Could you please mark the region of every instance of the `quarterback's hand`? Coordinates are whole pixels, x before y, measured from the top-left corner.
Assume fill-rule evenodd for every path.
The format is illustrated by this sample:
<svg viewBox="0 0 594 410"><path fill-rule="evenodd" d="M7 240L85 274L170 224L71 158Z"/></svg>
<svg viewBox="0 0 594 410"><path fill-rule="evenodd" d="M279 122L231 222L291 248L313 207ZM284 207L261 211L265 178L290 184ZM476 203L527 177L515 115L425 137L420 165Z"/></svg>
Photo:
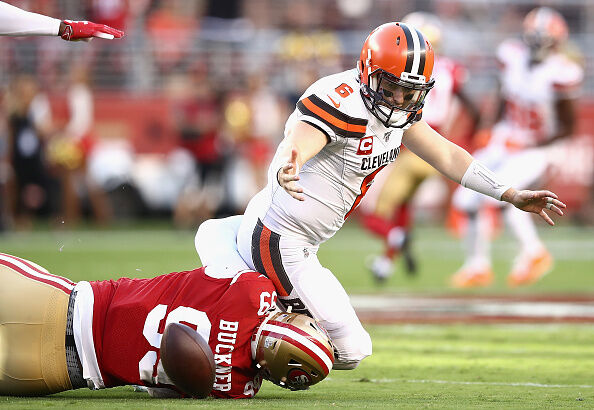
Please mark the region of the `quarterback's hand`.
<svg viewBox="0 0 594 410"><path fill-rule="evenodd" d="M295 181L299 181L297 157L298 155L297 150L293 149L292 148L290 160L277 171L277 179L280 186L294 198L300 201L304 201L303 188L298 185Z"/></svg>
<svg viewBox="0 0 594 410"><path fill-rule="evenodd" d="M561 216L563 215L562 209L567 207L564 203L558 200L558 196L551 191L543 190L539 191L523 190L517 191L510 187L502 196L501 200L511 203L516 207L524 211L537 214L542 218L550 225L554 225L553 221L544 210L548 209Z"/></svg>
<svg viewBox="0 0 594 410"><path fill-rule="evenodd" d="M60 25L59 34L61 38L67 41L89 41L95 37L109 39L120 38L124 36L124 32L103 24L99 24L87 21L79 21L63 20Z"/></svg>

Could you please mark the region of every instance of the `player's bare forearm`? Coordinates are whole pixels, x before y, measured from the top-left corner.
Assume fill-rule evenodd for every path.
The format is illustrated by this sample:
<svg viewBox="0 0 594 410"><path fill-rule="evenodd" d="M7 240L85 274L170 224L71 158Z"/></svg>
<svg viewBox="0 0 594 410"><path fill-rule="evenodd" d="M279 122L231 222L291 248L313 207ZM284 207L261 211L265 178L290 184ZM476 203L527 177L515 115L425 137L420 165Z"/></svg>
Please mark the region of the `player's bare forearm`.
<svg viewBox="0 0 594 410"><path fill-rule="evenodd" d="M404 134L403 138L403 142L405 146L432 166L445 176L460 184L464 174L473 160L472 156L465 150L457 145L448 140L435 131L425 121L420 121L408 129Z"/></svg>
<svg viewBox="0 0 594 410"><path fill-rule="evenodd" d="M271 167L280 186L284 189L294 198L301 201L305 200L302 187L297 184L299 177L299 171L305 162L306 162L318 153L327 144L327 136L314 127L304 122L299 121L293 127L289 129L286 136L277 149Z"/></svg>

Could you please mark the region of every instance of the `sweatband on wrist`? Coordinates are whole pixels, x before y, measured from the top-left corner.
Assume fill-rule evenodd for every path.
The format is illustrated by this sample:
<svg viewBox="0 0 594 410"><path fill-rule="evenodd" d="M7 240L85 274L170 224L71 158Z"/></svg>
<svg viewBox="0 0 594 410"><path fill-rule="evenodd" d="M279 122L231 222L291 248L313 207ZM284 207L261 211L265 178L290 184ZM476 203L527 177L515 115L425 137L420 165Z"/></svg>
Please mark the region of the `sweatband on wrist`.
<svg viewBox="0 0 594 410"><path fill-rule="evenodd" d="M481 163L475 159L467 169L461 181L462 186L491 197L500 201L504 192L508 190L511 186L500 181L496 175Z"/></svg>

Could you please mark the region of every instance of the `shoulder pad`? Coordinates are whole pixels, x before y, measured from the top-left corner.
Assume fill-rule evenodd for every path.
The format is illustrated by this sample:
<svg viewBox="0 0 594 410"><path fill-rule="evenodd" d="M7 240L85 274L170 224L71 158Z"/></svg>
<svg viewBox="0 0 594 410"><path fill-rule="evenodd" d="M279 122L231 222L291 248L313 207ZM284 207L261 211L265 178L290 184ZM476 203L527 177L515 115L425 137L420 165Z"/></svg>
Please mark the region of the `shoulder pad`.
<svg viewBox="0 0 594 410"><path fill-rule="evenodd" d="M327 103L317 96L312 94L298 102L297 106L299 110L303 115L314 118L320 121L332 130L336 134L348 138L360 138L365 136L367 123L367 119L351 117Z"/></svg>
<svg viewBox="0 0 594 410"><path fill-rule="evenodd" d="M501 64L506 65L512 61L517 59L519 55L526 52L526 47L522 41L515 39L507 39L502 42L497 48L496 55L497 59Z"/></svg>
<svg viewBox="0 0 594 410"><path fill-rule="evenodd" d="M359 138L365 135L369 114L362 100L360 93L360 87L356 75L356 70L350 70L321 78L309 87L303 95L297 105L299 112L305 117L300 119L308 123L308 116L311 124L319 128L327 128L331 133L348 138Z"/></svg>

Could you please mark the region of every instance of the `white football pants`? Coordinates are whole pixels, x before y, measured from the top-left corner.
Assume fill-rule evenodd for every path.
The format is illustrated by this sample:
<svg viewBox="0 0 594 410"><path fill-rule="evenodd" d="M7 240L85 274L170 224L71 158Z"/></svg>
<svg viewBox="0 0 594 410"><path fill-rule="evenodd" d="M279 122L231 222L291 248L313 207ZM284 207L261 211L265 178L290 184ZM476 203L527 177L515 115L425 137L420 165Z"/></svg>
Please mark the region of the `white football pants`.
<svg viewBox="0 0 594 410"><path fill-rule="evenodd" d="M269 230L256 218L238 216L222 219L205 221L199 228L195 243L203 265L218 266L217 270L231 275L234 269L241 270L247 264L249 268L266 274L275 284L280 302L285 309L291 308L292 312L308 314L318 320L328 332L337 350L334 369L353 369L366 357L372 354L372 345L370 337L361 324L344 289L330 270L322 266L317 257L317 247L300 240L283 237Z"/></svg>

